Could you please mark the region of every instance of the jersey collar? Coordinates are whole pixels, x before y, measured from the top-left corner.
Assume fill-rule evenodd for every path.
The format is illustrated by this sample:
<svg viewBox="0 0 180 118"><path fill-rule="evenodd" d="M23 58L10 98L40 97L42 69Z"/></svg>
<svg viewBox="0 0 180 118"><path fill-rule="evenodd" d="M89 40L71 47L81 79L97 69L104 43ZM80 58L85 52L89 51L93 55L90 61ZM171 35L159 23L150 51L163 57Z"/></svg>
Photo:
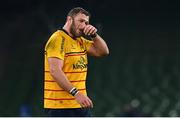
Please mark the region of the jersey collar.
<svg viewBox="0 0 180 118"><path fill-rule="evenodd" d="M78 37L74 37L70 36L68 32L64 29L62 28L61 30L69 36L74 40L77 40Z"/></svg>

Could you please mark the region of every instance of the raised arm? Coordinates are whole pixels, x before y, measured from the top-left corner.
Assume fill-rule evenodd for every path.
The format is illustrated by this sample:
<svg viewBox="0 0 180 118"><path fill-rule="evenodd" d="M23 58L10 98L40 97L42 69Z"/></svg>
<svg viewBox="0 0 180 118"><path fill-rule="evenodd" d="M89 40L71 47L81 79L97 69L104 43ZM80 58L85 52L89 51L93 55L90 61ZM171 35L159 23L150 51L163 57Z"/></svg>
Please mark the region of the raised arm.
<svg viewBox="0 0 180 118"><path fill-rule="evenodd" d="M94 43L93 44L88 51L89 54L93 56L99 57L108 55L109 54L109 50L105 41L97 34L97 35L93 40Z"/></svg>
<svg viewBox="0 0 180 118"><path fill-rule="evenodd" d="M94 43L93 44L88 51L88 55L89 53L91 56L102 57L100 56L105 56L109 54L109 50L107 45L106 43L101 36L100 37L97 33L96 34L97 30L94 26L90 25L87 25L84 29L85 36L86 35L93 36L92 39Z"/></svg>

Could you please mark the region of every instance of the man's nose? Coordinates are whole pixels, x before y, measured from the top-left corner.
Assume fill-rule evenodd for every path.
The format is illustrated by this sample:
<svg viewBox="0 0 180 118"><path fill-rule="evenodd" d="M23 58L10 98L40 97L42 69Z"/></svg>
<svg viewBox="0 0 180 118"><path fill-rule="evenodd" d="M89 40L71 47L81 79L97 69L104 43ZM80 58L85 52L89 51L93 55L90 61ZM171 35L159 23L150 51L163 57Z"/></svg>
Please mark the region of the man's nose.
<svg viewBox="0 0 180 118"><path fill-rule="evenodd" d="M86 26L86 24L84 23L81 24L81 29L84 29Z"/></svg>

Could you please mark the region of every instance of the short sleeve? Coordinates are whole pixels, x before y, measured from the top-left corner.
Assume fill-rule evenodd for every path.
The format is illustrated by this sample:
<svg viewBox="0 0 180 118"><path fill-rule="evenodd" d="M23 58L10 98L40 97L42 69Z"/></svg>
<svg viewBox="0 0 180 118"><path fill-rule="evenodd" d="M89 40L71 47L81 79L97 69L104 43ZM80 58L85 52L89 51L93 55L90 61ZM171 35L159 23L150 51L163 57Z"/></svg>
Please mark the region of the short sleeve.
<svg viewBox="0 0 180 118"><path fill-rule="evenodd" d="M65 51L64 50L65 40L62 36L57 34L53 34L50 38L48 43L47 44L45 50L48 58L49 57L56 57L61 59L64 60Z"/></svg>
<svg viewBox="0 0 180 118"><path fill-rule="evenodd" d="M83 37L82 38L84 46L85 45L87 52L89 50L93 43L93 41L88 40Z"/></svg>

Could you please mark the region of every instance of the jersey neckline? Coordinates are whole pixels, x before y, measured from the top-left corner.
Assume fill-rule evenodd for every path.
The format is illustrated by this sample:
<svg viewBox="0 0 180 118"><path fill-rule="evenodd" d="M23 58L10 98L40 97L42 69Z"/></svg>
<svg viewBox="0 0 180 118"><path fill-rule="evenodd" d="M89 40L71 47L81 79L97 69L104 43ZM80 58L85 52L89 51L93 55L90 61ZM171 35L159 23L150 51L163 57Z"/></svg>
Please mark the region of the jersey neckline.
<svg viewBox="0 0 180 118"><path fill-rule="evenodd" d="M63 31L63 32L74 40L76 40L81 37L73 37L69 35L69 34L65 29L61 28L60 30Z"/></svg>

